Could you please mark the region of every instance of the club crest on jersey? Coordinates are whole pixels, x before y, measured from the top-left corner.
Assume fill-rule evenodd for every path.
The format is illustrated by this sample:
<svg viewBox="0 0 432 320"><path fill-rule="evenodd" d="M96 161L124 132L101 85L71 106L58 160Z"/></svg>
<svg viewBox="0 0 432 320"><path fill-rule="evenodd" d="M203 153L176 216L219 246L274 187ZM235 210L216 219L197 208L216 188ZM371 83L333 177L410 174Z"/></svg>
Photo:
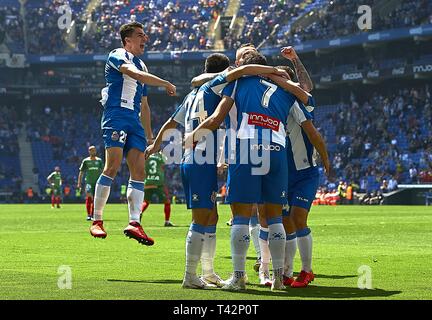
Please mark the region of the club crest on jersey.
<svg viewBox="0 0 432 320"><path fill-rule="evenodd" d="M279 130L280 121L277 119L263 114L255 113L251 113L253 112L249 113L248 122L249 125L256 125L262 127L271 129L275 131Z"/></svg>
<svg viewBox="0 0 432 320"><path fill-rule="evenodd" d="M112 136L111 134L111 139L114 141L118 141L119 139L119 135L117 131L113 131Z"/></svg>

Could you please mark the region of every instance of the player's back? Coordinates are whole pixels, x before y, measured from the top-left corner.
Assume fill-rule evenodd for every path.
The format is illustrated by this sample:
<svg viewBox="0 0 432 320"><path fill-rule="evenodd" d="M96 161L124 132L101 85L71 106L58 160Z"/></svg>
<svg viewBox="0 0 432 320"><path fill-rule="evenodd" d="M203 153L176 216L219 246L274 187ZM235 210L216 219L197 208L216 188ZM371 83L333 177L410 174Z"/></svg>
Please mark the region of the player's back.
<svg viewBox="0 0 432 320"><path fill-rule="evenodd" d="M294 174L299 176L309 174L315 174L319 171L316 166L315 156L316 150L301 126L304 121L313 120L313 112L315 105L313 99L309 99L307 107L300 102L294 105L290 112L287 123L287 144L288 168L291 175Z"/></svg>
<svg viewBox="0 0 432 320"><path fill-rule="evenodd" d="M215 111L221 99L222 90L227 84L225 74L218 76L214 79L193 90L189 93L173 115L174 120L185 127L185 133L191 133L202 122ZM212 164L216 164L217 136L215 132L207 134L205 141L199 142L195 148L195 150L203 151L203 157L207 157L206 152L211 152L215 156L211 156L207 159L212 159ZM192 162L193 157L190 150L186 150L185 157L183 162Z"/></svg>
<svg viewBox="0 0 432 320"><path fill-rule="evenodd" d="M229 120L228 127L237 131L237 138L242 139L250 139L257 138L262 140L262 142L276 143L285 147L285 134L286 121L290 109L295 102L295 97L291 94L285 91L270 81L258 76L244 77L230 84L224 89L223 94L229 96L233 99L235 104L229 114ZM263 129L271 129L271 135L263 135ZM255 132L259 134L255 138Z"/></svg>
<svg viewBox="0 0 432 320"><path fill-rule="evenodd" d="M163 168L165 161L164 155L160 153L157 153L150 155L148 159L146 161L145 167L146 175L145 184L148 185L163 185L165 176Z"/></svg>

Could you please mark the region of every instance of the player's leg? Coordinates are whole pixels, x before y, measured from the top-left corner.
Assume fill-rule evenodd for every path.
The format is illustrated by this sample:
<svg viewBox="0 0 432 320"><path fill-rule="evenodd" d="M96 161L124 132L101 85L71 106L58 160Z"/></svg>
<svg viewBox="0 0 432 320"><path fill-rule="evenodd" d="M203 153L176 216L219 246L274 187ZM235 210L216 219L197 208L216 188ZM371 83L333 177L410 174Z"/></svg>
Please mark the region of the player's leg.
<svg viewBox="0 0 432 320"><path fill-rule="evenodd" d="M289 286L294 282L293 271L294 260L297 249L297 244L296 229L293 221L290 215L290 206L285 206L282 213L283 223L286 235L285 258L284 267L283 284Z"/></svg>
<svg viewBox="0 0 432 320"><path fill-rule="evenodd" d="M259 241L259 232L260 226L258 222L258 205L254 204L249 226L249 230L255 250L256 254L256 262L254 266L254 269L257 273L259 268L261 255Z"/></svg>
<svg viewBox="0 0 432 320"><path fill-rule="evenodd" d="M277 289L284 289L283 282L283 274L285 254L286 236L284 228L282 222L282 205L274 203L264 203L264 211L267 219L268 229L269 230L268 237L268 244L271 256L273 269L273 279L272 290Z"/></svg>
<svg viewBox="0 0 432 320"><path fill-rule="evenodd" d="M219 275L218 276L214 270L214 262L216 250L216 226L218 221L218 217L217 206L215 206L211 214L206 227L202 252L201 258L202 272L202 278L205 282L213 284L217 286L222 286L222 280Z"/></svg>
<svg viewBox="0 0 432 320"><path fill-rule="evenodd" d="M140 223L141 213L141 208L144 198L145 161L144 152L141 150L133 147L127 150L126 160L130 173L130 179L128 184L127 193L129 216L129 224L124 231L125 235L136 240L140 243L146 245L154 245L154 240L145 233ZM132 137L129 136L130 142Z"/></svg>
<svg viewBox="0 0 432 320"><path fill-rule="evenodd" d="M144 213L147 209L151 203L151 199L152 199L154 193L154 189L145 189L144 192L144 200L141 207L140 214L140 224Z"/></svg>
<svg viewBox="0 0 432 320"><path fill-rule="evenodd" d="M271 286L271 283L269 267L271 256L268 243L268 231L269 231L266 217L265 212L263 205L258 205L259 217L260 228L259 237L259 241L261 256L261 262L259 268L259 273L260 285Z"/></svg>
<svg viewBox="0 0 432 320"><path fill-rule="evenodd" d="M118 171L121 165L123 154L123 149L120 147L110 147L105 150L105 165L104 169L97 182L96 182L94 198L94 214L93 216L94 220L91 228L90 229L90 233L95 237L106 238L106 233L103 227L103 211L109 196L112 182Z"/></svg>
<svg viewBox="0 0 432 320"><path fill-rule="evenodd" d="M55 207L55 200L56 198L54 188L52 188L51 195L51 209L54 209Z"/></svg>
<svg viewBox="0 0 432 320"><path fill-rule="evenodd" d="M164 208L165 222L164 226L166 227L170 227L175 226L171 223L170 219L171 213L171 202L169 198L168 188L164 185L165 186L161 187L160 194L161 192L161 198L159 199L163 200L164 204Z"/></svg>
<svg viewBox="0 0 432 320"><path fill-rule="evenodd" d="M224 283L222 289L229 290L234 290L236 291L245 289L246 270L245 269L247 253L250 241L249 226L249 222L252 212L253 203L241 203L235 202L231 204L231 210L233 214L233 223L231 229L231 254L234 272L232 277Z"/></svg>
<svg viewBox="0 0 432 320"><path fill-rule="evenodd" d="M59 188L56 188L56 204L57 208L60 208L61 200L62 191L61 193L61 187L57 187Z"/></svg>
<svg viewBox="0 0 432 320"><path fill-rule="evenodd" d="M192 208L192 221L186 239L186 260L185 273L182 285L183 288L191 288L202 289L208 286L206 282L205 282L197 276L197 267L202 255L202 250L204 245L206 229L212 210L205 208Z"/></svg>
<svg viewBox="0 0 432 320"><path fill-rule="evenodd" d="M287 155L284 149L280 151L270 151L270 170L267 175L263 176L262 183L262 200L264 204L263 209L266 216L268 227L268 242L272 260L273 272L272 290L277 290L284 289L283 280L283 272L285 256L286 234L282 222L282 209L288 199L286 199L288 187L288 178Z"/></svg>
<svg viewBox="0 0 432 320"><path fill-rule="evenodd" d="M312 271L312 253L313 241L311 231L307 224L308 215L318 187L319 181L319 176L317 174L304 179L296 184L295 195L292 200L290 215L295 226L296 230L297 244L301 258L302 266L300 274L292 284L291 287L304 287L314 280L314 275Z"/></svg>

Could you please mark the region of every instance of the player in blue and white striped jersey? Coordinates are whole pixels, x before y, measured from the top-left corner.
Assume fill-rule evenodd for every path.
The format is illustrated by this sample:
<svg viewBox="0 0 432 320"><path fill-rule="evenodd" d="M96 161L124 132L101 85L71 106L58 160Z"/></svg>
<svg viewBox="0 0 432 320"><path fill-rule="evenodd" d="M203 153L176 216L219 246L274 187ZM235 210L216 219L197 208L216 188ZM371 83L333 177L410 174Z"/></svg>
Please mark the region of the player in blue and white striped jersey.
<svg viewBox="0 0 432 320"><path fill-rule="evenodd" d="M199 140L199 130L204 129L216 130L225 118L229 114L229 128L233 130L234 144L226 149L234 150L229 159L228 200L231 204L234 219L231 231L231 241L234 275L225 285L222 289L233 290L245 290L244 276L246 255L249 243L249 221L254 203L263 203L269 220L270 248L273 259L274 280L272 290L283 289L282 279L285 245L285 233L282 223L282 207L286 202L286 196L288 181L288 173L285 148L286 138L286 121L291 107L297 103L295 96L286 92L270 81L259 77L245 77L234 82L225 87L222 100L214 113L188 136L186 140ZM244 60L245 65L249 63L267 64L265 57L256 52L250 52L250 58ZM253 159L255 154L263 154L262 162L254 163L257 159ZM292 89L304 91L300 88L295 87Z"/></svg>
<svg viewBox="0 0 432 320"><path fill-rule="evenodd" d="M315 278L312 269L312 238L310 229L307 225L307 218L318 187L319 179L319 172L315 159L317 151L323 163L326 174L330 175L330 163L324 139L322 137L313 124L313 111L316 103L310 94L299 98L299 105L292 108L287 121L287 154L289 178L288 191L288 207L283 212L283 220L287 238L285 255L284 284L293 287L304 287ZM293 279L293 262L298 244L302 265L302 269L297 279ZM272 80L279 85L283 86L286 80L271 76ZM295 73L287 67L280 66L279 68L287 70L291 77ZM303 103L306 108L301 108Z"/></svg>
<svg viewBox="0 0 432 320"><path fill-rule="evenodd" d="M215 252L216 236L216 224L218 219L217 210L215 203L217 190L217 160L218 140L216 134L212 132L206 132L205 141L200 141L193 149L187 147L181 163L181 172L188 210L192 209L192 221L186 244L186 271L182 286L186 288L203 288L207 285L203 281L217 285L221 285L221 279L213 272L213 261ZM196 88L190 92L168 121L163 125L156 138L154 144L149 146L146 151L147 156L159 150L166 130L173 129L179 124L185 127L185 133L190 133L202 122L213 113L221 99L221 92L228 83L246 75L267 74L286 75L286 71L280 71L272 67L257 65L249 65L222 73L204 84L200 88ZM225 55L216 53L209 56L206 60L205 72L212 73L223 71L229 66L229 59ZM196 274L196 269L201 256L203 267L203 276L200 280Z"/></svg>
<svg viewBox="0 0 432 320"><path fill-rule="evenodd" d="M152 136L150 120L150 110L147 99L147 85L165 87L167 92L171 96L175 95L176 87L169 82L149 73L146 66L138 57L143 54L145 45L149 37L143 32L143 25L137 22L121 25L120 32L123 48L115 49L109 53L105 69L105 77L107 85L102 91L102 97L101 102L104 108L101 123L105 148L105 167L96 185L94 201L94 222L90 229L91 236L105 238L107 234L103 227L103 211L110 193L111 184L121 165L124 153L130 172L130 179L127 193L129 213L129 224L124 231L125 235L145 245L152 245L155 241L146 235L140 224L140 209L144 196L144 178L145 174L144 165L144 153L146 145L146 140L152 140Z"/></svg>

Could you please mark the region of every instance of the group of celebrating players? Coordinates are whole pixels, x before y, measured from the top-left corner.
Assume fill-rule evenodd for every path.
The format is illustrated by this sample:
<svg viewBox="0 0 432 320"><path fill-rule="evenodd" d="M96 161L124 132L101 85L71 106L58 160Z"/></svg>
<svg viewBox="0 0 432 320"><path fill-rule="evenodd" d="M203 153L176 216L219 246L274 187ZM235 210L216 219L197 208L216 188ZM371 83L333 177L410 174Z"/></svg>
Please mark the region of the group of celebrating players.
<svg viewBox="0 0 432 320"><path fill-rule="evenodd" d="M251 44L246 44L237 50L235 68L231 67L228 56L218 53L211 54L205 61L205 73L192 80L193 90L184 98L183 102L161 128L155 139L152 135L149 106L147 100L147 85L164 87L170 96L176 95L176 87L169 82L148 73L146 65L139 58L148 39L141 24L134 22L121 26L120 33L124 48L115 49L109 54L105 70L107 87L102 90L102 103L104 107L102 129L105 148L105 166L95 186L93 223L90 229L91 236L103 238L107 236L103 226L103 213L110 191L110 187L125 154L130 176L127 194L129 213L129 224L124 231L125 235L145 245L153 245L155 241L145 233L139 220L144 196L145 159L159 152L170 131L180 124L185 128L184 152L180 167L188 209L192 209L192 220L186 240L186 266L182 287L202 289L216 286L226 290L245 290L247 281L245 266L250 239L259 244L261 258L259 272L261 284L271 286L271 290L283 290L288 285L292 287L305 287L315 278L312 269L312 236L307 224L307 217L318 186L319 175L316 160L316 152L320 155L326 174L330 173L330 164L324 140L313 124L314 100L310 93L313 84L293 48L283 48L280 53L293 63L300 83L294 82L295 72L287 66L272 67L267 65L267 59ZM227 198L232 210L231 247L233 275L224 282L213 268L216 249L216 226L218 219L216 202L218 166L228 167ZM303 267L297 278L293 278L293 262L298 246ZM260 224L259 232L250 233L249 225L256 207ZM221 124L224 128L225 139L218 139ZM200 260L203 273L201 277L196 274ZM219 141L223 141L224 151L219 153ZM272 263L272 279L269 270L270 259Z"/></svg>

